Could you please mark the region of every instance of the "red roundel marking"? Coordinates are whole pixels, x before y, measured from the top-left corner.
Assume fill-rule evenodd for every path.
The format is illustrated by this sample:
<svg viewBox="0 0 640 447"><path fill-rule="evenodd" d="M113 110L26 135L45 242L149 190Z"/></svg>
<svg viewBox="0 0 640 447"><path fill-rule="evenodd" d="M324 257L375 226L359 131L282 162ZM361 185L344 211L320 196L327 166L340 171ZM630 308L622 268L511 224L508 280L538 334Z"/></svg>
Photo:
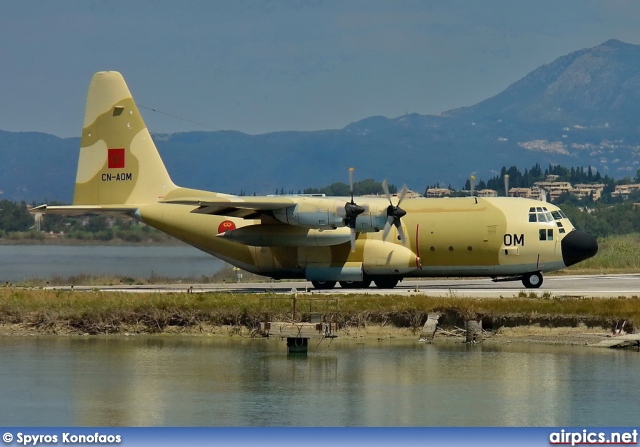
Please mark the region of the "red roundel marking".
<svg viewBox="0 0 640 447"><path fill-rule="evenodd" d="M228 220L221 222L218 228L218 233L222 233L227 231L231 231L236 229L236 225L231 221Z"/></svg>

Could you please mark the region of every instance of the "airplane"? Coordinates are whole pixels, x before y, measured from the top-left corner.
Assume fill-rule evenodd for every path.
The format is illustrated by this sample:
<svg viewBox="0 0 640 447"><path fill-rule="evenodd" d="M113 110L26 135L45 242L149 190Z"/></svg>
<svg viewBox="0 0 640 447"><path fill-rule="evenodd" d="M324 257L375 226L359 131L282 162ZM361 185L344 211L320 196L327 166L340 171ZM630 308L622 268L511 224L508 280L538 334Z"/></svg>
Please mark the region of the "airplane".
<svg viewBox="0 0 640 447"><path fill-rule="evenodd" d="M88 92L72 206L41 205L32 211L48 214L75 215L90 214L127 215L246 271L276 279L307 279L318 289L331 289L338 283L344 288L367 288L373 282L379 288L393 288L404 278L431 277L488 277L495 281L520 280L527 289L542 286L543 273L562 269L594 256L598 250L597 240L591 235L576 229L561 209L553 204L532 199L507 197L408 198L406 185L394 198L383 181L384 196L353 198L353 168L350 172L351 197L328 197L316 195L267 196L246 197L180 187L173 183L122 75L115 71L103 71L93 75Z"/></svg>

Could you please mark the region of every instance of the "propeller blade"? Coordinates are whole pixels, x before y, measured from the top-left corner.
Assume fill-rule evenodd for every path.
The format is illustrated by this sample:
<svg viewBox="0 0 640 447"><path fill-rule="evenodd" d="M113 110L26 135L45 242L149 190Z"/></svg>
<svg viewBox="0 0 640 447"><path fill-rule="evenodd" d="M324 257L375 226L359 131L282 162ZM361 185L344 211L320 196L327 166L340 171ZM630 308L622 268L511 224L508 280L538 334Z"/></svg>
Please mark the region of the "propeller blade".
<svg viewBox="0 0 640 447"><path fill-rule="evenodd" d="M351 200L353 204L354 190L354 169L355 168L351 167L349 169L349 180L351 199Z"/></svg>
<svg viewBox="0 0 640 447"><path fill-rule="evenodd" d="M384 226L383 231L382 239L385 240L386 240L387 237L392 226L391 222L388 219Z"/></svg>
<svg viewBox="0 0 640 447"><path fill-rule="evenodd" d="M400 222L400 219L397 219L396 223L395 221L394 223L398 231L399 238L402 243L404 244L406 241L406 239L403 228Z"/></svg>
<svg viewBox="0 0 640 447"><path fill-rule="evenodd" d="M396 206L396 208L398 208L406 195L408 191L406 184L404 184L398 196L398 202Z"/></svg>
<svg viewBox="0 0 640 447"><path fill-rule="evenodd" d="M356 236L355 229L353 228L351 228L350 235L350 240L351 252L355 252L356 250Z"/></svg>
<svg viewBox="0 0 640 447"><path fill-rule="evenodd" d="M386 197L389 201L392 206L391 198L391 194L390 194L388 186L387 181L385 178L382 183L382 187L383 191L384 192Z"/></svg>

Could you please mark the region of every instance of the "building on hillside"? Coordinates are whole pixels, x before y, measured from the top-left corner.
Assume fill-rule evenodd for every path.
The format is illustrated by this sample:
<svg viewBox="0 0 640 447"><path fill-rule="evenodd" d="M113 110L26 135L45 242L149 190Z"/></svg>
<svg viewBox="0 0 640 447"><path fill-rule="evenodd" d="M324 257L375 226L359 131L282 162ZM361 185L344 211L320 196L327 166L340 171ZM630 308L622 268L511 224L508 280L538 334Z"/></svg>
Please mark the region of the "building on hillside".
<svg viewBox="0 0 640 447"><path fill-rule="evenodd" d="M589 197L591 196L593 199L595 201L600 199L605 186L604 184L576 184L570 193L580 198Z"/></svg>
<svg viewBox="0 0 640 447"><path fill-rule="evenodd" d="M438 198L446 196L450 196L451 192L451 190L447 188L428 188L426 192L426 197L429 198Z"/></svg>
<svg viewBox="0 0 640 447"><path fill-rule="evenodd" d="M536 200L543 200L543 192L537 187L536 186L529 188L509 188L509 196L514 197L528 198Z"/></svg>
<svg viewBox="0 0 640 447"><path fill-rule="evenodd" d="M498 195L497 191L492 189L483 189L477 191L477 196L480 197L497 197Z"/></svg>
<svg viewBox="0 0 640 447"><path fill-rule="evenodd" d="M543 190L547 192L547 198L549 201L553 201L557 199L560 195L566 192L571 193L573 188L570 182L544 181L540 182L535 182L534 185Z"/></svg>
<svg viewBox="0 0 640 447"><path fill-rule="evenodd" d="M640 184L625 184L621 185L616 185L615 190L611 193L611 197L621 197L624 199L628 199L629 195L633 192L640 190Z"/></svg>

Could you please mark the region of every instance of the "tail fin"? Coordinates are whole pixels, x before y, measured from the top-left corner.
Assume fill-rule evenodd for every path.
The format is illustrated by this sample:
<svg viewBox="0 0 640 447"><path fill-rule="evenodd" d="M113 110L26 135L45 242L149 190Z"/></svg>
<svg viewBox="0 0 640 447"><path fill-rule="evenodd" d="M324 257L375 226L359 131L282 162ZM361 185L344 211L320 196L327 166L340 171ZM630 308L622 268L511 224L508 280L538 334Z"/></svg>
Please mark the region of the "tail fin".
<svg viewBox="0 0 640 447"><path fill-rule="evenodd" d="M86 107L73 203L75 205L140 205L156 202L170 191L176 188L169 175L125 82L121 74L113 71L97 72L93 77L89 89Z"/></svg>

